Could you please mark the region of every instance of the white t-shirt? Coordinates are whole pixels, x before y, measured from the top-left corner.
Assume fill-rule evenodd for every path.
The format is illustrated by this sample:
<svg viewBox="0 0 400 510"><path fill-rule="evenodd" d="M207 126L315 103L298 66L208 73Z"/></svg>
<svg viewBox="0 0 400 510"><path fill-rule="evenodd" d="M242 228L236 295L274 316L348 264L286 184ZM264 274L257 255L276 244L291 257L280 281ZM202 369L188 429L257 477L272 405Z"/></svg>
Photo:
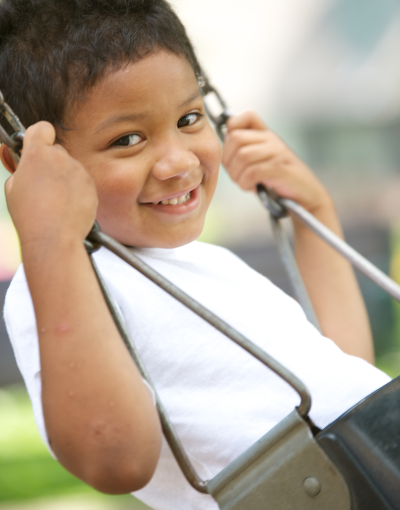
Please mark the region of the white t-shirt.
<svg viewBox="0 0 400 510"><path fill-rule="evenodd" d="M287 384L258 361L106 249L102 248L94 256L108 287L123 316L132 339L140 353L175 429L199 475L204 479L211 478L292 411L299 402L299 397ZM299 377L310 390L312 397L311 419L322 429L353 405L390 380L388 376L361 359L344 354L332 341L323 337L308 321L297 303L227 250L197 242L177 249L133 249L144 261L261 347ZM6 296L5 319L18 364L26 383L41 436L47 444L41 401L40 361L34 311L22 267L20 267ZM156 510L216 510L218 506L211 496L197 493L184 478L165 440L156 471L150 483L134 495Z"/></svg>

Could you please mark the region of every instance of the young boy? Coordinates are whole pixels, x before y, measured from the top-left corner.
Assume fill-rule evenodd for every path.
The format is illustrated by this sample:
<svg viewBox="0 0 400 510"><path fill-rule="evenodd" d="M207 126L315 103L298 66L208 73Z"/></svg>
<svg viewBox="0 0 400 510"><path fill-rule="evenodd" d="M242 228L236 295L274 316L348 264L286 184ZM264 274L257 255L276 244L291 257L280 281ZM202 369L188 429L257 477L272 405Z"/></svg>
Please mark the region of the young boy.
<svg viewBox="0 0 400 510"><path fill-rule="evenodd" d="M20 165L6 185L7 203L20 238L24 267L18 270L7 295L4 318L32 401L36 420L44 441L68 470L97 489L111 494L133 492L154 509L217 509L211 496L198 493L187 484L162 436L152 397L122 342L106 306L82 242L97 218L104 231L129 247L153 267L267 351L307 384L314 400L310 418L321 428L390 379L367 362L373 360L368 324L357 286L349 266L298 223L294 223L297 257L323 329L342 349L319 334L306 320L299 305L226 250L196 242L215 189L222 149L205 116L198 63L182 26L165 0L5 0L0 6L0 86L6 99L28 127ZM297 406L299 397L277 376L108 251L102 248L94 257L192 463L203 478L211 478ZM341 231L330 197L306 166L251 112L230 119L222 160L230 175L243 189L254 190L258 181L299 202L337 233ZM2 161L12 173L16 168L7 149L2 147Z"/></svg>

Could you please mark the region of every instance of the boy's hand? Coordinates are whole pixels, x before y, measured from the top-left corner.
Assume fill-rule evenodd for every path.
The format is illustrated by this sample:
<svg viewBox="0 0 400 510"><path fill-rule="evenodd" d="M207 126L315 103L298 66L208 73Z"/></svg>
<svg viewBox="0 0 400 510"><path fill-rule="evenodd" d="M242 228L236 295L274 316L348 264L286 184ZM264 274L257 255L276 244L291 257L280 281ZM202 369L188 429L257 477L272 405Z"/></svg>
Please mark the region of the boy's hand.
<svg viewBox="0 0 400 510"><path fill-rule="evenodd" d="M292 199L314 214L327 206L332 207L331 198L325 189L312 172L287 146L274 132L270 131L257 114L250 110L230 118L227 124L227 133L224 143L224 148L222 162L232 179L244 190L255 191L256 185L260 183L273 190L281 197Z"/></svg>
<svg viewBox="0 0 400 510"><path fill-rule="evenodd" d="M7 180L5 187L8 207L14 223L19 235L22 246L36 242L45 243L60 239L69 240L83 240L90 230L95 220L97 205L97 196L95 186L90 176L79 162L69 156L66 150L55 142L56 135L54 127L50 123L44 122L39 122L28 129L25 136L22 156L16 172Z"/></svg>

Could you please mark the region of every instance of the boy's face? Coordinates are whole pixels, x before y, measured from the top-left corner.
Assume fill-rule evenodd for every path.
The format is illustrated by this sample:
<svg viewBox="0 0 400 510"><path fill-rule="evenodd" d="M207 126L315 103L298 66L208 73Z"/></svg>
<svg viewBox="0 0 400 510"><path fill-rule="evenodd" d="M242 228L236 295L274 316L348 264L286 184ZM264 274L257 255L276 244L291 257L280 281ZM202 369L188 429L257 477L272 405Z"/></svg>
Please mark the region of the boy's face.
<svg viewBox="0 0 400 510"><path fill-rule="evenodd" d="M164 51L158 51L133 64L129 64L115 72L111 72L89 92L83 103L78 102L66 123L70 131L58 131L62 143L72 156L83 164L95 182L99 199L98 220L102 229L126 245L171 248L185 244L197 238L202 230L206 213L215 190L221 157L221 146L205 115L203 100L193 71L186 59Z"/></svg>

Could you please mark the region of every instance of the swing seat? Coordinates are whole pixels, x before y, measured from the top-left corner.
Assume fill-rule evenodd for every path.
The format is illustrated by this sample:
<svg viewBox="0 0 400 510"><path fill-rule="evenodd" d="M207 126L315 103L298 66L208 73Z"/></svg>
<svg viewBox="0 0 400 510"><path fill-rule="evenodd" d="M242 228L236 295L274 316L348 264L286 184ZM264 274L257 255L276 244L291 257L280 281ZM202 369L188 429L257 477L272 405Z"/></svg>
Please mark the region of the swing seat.
<svg viewBox="0 0 400 510"><path fill-rule="evenodd" d="M311 425L294 411L239 457L207 483L208 492L216 499L221 510L400 510L400 376L372 394L352 408L330 425L313 436Z"/></svg>
<svg viewBox="0 0 400 510"><path fill-rule="evenodd" d="M400 376L363 400L318 434L315 439L340 472L347 484L351 499L351 510L400 510Z"/></svg>

